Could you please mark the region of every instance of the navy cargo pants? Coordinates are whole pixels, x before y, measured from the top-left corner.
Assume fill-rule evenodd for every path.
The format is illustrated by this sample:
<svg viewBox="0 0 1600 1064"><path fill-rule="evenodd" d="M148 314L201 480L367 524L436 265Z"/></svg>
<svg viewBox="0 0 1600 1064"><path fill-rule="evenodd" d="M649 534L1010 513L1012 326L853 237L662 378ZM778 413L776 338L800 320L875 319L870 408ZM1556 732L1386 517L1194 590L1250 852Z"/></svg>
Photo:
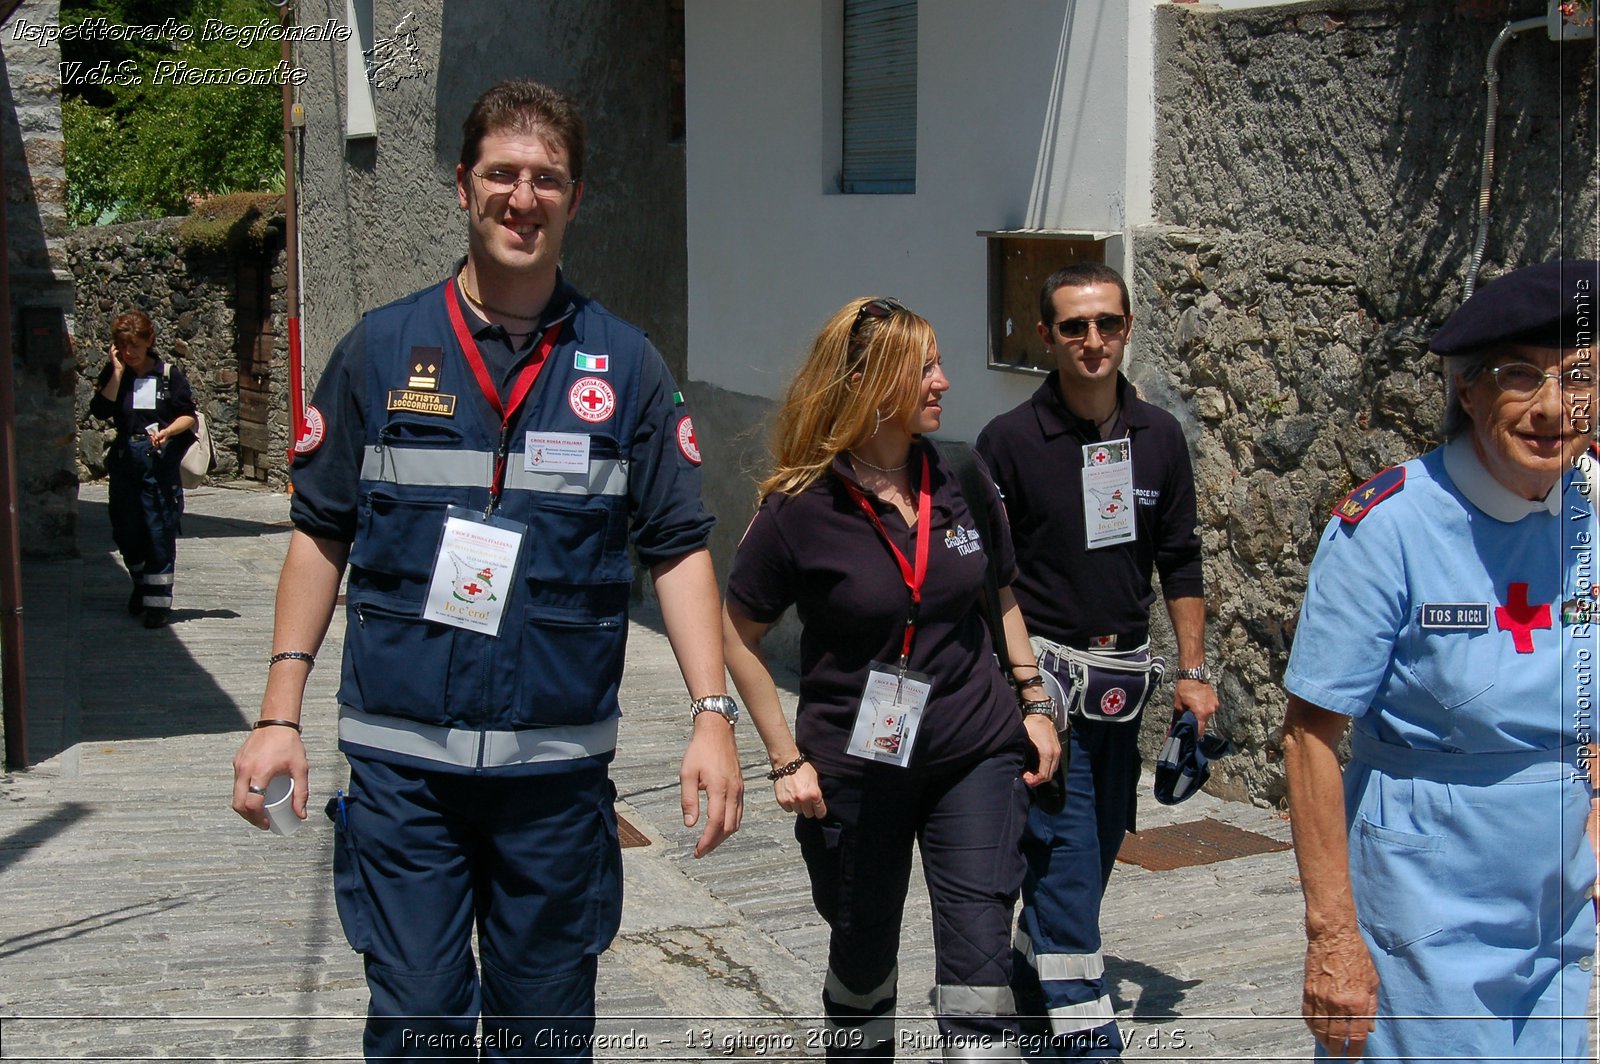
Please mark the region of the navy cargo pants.
<svg viewBox="0 0 1600 1064"><path fill-rule="evenodd" d="M485 1059L592 1060L597 962L620 926L622 897L621 856L613 807L615 792L604 766L537 775L469 774L423 770L351 756L350 794L328 806L338 834L334 873L339 913L350 945L363 954L371 999L363 1046L368 1060ZM475 958L470 943L476 927L481 957Z"/></svg>

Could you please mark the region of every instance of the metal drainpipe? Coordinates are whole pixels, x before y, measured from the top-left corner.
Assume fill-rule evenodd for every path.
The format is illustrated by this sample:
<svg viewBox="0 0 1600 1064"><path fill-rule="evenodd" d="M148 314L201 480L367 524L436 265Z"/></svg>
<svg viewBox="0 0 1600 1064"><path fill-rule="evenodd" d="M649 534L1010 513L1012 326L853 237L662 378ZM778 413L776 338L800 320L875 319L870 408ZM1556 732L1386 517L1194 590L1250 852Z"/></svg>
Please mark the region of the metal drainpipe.
<svg viewBox="0 0 1600 1064"><path fill-rule="evenodd" d="M297 127L292 79L286 78L282 87L283 161L285 184L285 232L286 286L285 297L289 351L290 392L288 464L292 469L296 443L304 430L303 359L300 333L300 306L298 198L296 182L297 162ZM294 5L286 2L281 13L281 25L288 31L295 23ZM287 68L293 65L293 49L286 31L281 46L281 58Z"/></svg>
<svg viewBox="0 0 1600 1064"><path fill-rule="evenodd" d="M1497 68L1500 51L1511 36L1521 32L1547 27L1547 16L1537 16L1508 23L1498 34L1489 51L1486 62L1487 107L1478 206L1478 231L1463 294L1463 301L1473 294L1487 244L1497 118L1499 74Z"/></svg>
<svg viewBox="0 0 1600 1064"><path fill-rule="evenodd" d="M5 728L5 763L12 770L28 769L23 612L20 564L20 517L15 446L17 437L14 410L13 352L15 339L11 316L9 263L0 261L0 326L3 330L4 347L0 354L0 669L3 673L3 716ZM5 205L10 201L5 174L4 137L0 137L0 242L9 247Z"/></svg>

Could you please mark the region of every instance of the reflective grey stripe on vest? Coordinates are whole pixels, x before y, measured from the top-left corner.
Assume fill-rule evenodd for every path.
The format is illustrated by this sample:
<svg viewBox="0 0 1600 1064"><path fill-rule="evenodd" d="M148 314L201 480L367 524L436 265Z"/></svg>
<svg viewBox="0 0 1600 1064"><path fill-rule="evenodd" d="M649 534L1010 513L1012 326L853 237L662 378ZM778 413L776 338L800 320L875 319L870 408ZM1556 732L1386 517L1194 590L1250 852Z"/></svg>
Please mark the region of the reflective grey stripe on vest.
<svg viewBox="0 0 1600 1064"><path fill-rule="evenodd" d="M361 475L363 480L407 485L483 488L490 484L494 467L494 453L485 451L369 445L364 451ZM525 470L520 455L512 455L508 460L504 483L507 489L579 495L623 496L628 492L628 463L618 459L591 459L587 478L581 474Z"/></svg>
<svg viewBox="0 0 1600 1064"><path fill-rule="evenodd" d="M379 446L369 445L364 450L361 474L363 480L409 485L465 487L485 488L491 482L494 465L494 454L488 451L430 448L410 448L391 445Z"/></svg>
<svg viewBox="0 0 1600 1064"><path fill-rule="evenodd" d="M629 478L627 462L619 459L591 459L587 478L580 474L543 471L529 471L522 465L520 456L514 456L509 463L505 478L505 487L509 489L580 495L620 496L627 494Z"/></svg>
<svg viewBox="0 0 1600 1064"><path fill-rule="evenodd" d="M493 768L514 765L582 759L614 751L618 733L618 717L588 725L561 726L494 731L481 731L432 725L397 717L369 713L347 706L341 706L339 737L342 742L463 768Z"/></svg>

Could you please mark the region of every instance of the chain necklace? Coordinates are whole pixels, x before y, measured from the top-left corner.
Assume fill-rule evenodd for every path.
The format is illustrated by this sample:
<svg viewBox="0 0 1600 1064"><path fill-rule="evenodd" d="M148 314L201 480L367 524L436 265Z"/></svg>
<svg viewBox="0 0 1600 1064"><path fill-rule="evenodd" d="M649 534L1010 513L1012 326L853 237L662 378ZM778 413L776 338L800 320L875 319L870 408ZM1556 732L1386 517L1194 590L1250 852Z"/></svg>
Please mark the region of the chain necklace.
<svg viewBox="0 0 1600 1064"><path fill-rule="evenodd" d="M860 458L854 451L846 450L852 461L882 474L892 474L906 470L910 462L909 453L906 461L897 466L891 467L882 467Z"/></svg>
<svg viewBox="0 0 1600 1064"><path fill-rule="evenodd" d="M538 320L538 315L525 315L507 311L490 305L483 301L467 286L464 270L458 273L457 281L463 293L471 303L494 314L523 321L534 321ZM511 333L507 330L510 335L529 335L532 333Z"/></svg>

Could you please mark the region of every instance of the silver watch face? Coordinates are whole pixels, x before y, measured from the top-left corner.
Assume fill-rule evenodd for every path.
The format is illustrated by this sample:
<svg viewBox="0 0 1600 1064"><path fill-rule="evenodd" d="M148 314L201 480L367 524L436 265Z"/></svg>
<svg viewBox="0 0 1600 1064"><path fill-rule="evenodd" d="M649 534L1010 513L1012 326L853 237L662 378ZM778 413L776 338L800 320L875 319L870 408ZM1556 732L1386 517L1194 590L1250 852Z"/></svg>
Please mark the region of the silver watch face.
<svg viewBox="0 0 1600 1064"><path fill-rule="evenodd" d="M737 702L729 695L718 695L703 698L695 701L691 707L691 720L702 712L714 712L724 717L731 724L737 722L740 712Z"/></svg>

